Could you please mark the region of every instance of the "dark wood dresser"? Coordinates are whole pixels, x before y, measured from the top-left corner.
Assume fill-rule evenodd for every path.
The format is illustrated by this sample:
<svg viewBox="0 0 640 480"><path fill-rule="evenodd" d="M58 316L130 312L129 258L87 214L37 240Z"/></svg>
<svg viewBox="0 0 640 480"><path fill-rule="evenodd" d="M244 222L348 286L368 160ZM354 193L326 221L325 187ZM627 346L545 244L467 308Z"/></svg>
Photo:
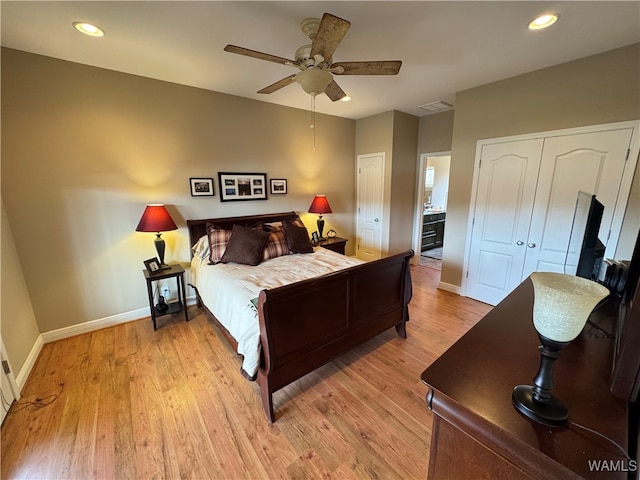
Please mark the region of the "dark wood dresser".
<svg viewBox="0 0 640 480"><path fill-rule="evenodd" d="M527 279L455 344L422 373L421 379L428 387L427 404L434 414L429 470L429 479L588 479L621 479L636 478L637 463L626 459L617 447L599 435L575 425L579 424L595 431L628 449L629 403L610 394L609 387L615 341L588 324L582 334L562 351L562 357L556 362L553 394L568 406L570 421L566 427L548 427L529 420L517 412L510 399L515 385L530 384L539 367L538 338L532 322L533 300L533 284ZM590 320L607 332L614 330L617 307L611 302L591 314Z"/></svg>

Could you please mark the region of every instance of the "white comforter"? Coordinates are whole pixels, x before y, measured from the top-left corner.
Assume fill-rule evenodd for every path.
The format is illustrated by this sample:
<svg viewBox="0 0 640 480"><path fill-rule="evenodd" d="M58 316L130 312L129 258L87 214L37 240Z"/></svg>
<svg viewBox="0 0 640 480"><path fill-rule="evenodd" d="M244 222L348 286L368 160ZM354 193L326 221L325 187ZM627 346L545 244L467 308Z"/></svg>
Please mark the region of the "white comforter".
<svg viewBox="0 0 640 480"><path fill-rule="evenodd" d="M281 256L261 263L257 266L240 265L236 263L209 265L208 258L203 260L194 255L191 264L191 283L197 288L203 302L218 320L238 342L237 353L243 356L242 368L250 378L255 378L260 363L260 335L257 311L252 300L257 298L261 290L270 289L332 272L363 263L360 259L341 255L318 246L312 254L297 254Z"/></svg>

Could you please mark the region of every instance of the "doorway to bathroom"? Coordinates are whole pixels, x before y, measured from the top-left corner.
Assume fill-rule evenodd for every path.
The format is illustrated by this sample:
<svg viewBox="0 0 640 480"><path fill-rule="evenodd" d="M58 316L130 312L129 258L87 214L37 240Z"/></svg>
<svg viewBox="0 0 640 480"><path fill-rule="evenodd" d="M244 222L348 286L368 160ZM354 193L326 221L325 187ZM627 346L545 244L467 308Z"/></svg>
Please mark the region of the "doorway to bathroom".
<svg viewBox="0 0 640 480"><path fill-rule="evenodd" d="M421 253L416 256L416 263L421 265L440 270L442 263L442 255L444 244L444 234L446 222L447 201L449 188L450 152L443 152L435 154L421 154L420 159L419 174L416 204L414 250Z"/></svg>

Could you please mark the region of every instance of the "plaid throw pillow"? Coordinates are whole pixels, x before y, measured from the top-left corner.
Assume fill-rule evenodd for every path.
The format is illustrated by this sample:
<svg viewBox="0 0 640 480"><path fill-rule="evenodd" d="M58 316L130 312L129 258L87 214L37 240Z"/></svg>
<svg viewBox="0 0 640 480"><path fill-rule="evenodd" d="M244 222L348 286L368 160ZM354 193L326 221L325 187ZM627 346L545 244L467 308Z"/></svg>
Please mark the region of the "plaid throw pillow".
<svg viewBox="0 0 640 480"><path fill-rule="evenodd" d="M218 229L214 227L210 227L208 230L209 245L210 253L209 260L211 264L215 264L219 263L225 251L230 238L232 231L230 230Z"/></svg>
<svg viewBox="0 0 640 480"><path fill-rule="evenodd" d="M290 251L287 244L285 235L284 230L281 229L270 232L269 236L263 252L263 261L282 256L290 254Z"/></svg>

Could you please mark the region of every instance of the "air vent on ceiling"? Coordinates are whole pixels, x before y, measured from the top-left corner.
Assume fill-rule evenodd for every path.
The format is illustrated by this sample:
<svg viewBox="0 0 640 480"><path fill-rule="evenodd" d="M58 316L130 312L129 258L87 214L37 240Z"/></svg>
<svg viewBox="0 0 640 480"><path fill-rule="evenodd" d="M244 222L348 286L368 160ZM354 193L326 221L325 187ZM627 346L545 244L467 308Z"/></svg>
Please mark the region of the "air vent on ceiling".
<svg viewBox="0 0 640 480"><path fill-rule="evenodd" d="M445 110L449 109L453 107L453 105L441 100L442 101L438 101L418 106L418 108L422 109L428 112L433 113L438 111Z"/></svg>

